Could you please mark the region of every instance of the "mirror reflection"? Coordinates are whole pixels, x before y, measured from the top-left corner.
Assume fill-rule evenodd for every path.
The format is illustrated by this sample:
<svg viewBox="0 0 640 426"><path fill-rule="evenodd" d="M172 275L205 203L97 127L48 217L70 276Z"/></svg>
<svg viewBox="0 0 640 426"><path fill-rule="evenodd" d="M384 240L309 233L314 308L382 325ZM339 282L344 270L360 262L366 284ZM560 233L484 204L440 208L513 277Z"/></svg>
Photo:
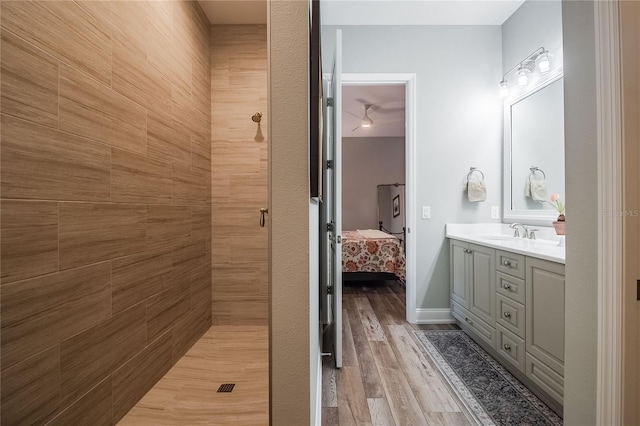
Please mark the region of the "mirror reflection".
<svg viewBox="0 0 640 426"><path fill-rule="evenodd" d="M556 193L565 198L564 155L564 121L563 78L558 78L545 86L518 99L509 106L510 118L510 133L510 150L511 154L510 187L510 202L509 206L512 213L523 212L533 214L537 211L542 214L554 214L554 208L547 202L552 194ZM505 176L509 175L505 170Z"/></svg>

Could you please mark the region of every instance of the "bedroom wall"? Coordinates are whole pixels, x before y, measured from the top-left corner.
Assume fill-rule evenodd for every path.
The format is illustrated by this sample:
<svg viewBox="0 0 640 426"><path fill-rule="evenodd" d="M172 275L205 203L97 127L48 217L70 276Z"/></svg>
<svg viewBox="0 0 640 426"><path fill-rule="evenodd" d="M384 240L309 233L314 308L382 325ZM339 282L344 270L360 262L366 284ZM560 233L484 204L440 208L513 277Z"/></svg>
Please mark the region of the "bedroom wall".
<svg viewBox="0 0 640 426"><path fill-rule="evenodd" d="M209 24L197 2L135 2L1 1L1 43L1 250L1 424L6 425L31 424L116 424L211 325L209 244L210 240L210 157L209 134L210 97Z"/></svg>
<svg viewBox="0 0 640 426"><path fill-rule="evenodd" d="M267 161L268 157L267 72L267 34L265 25L215 25L211 27L212 89L211 101L212 187L212 270L213 324L267 324L268 300L268 227L259 228L259 209L268 205ZM260 128L251 118L257 111L263 114Z"/></svg>
<svg viewBox="0 0 640 426"><path fill-rule="evenodd" d="M400 137L390 138L343 138L342 142L343 164L343 179L342 192L343 214L343 230L368 229L378 229L377 201L377 185L381 184L400 183L405 183L405 159L404 138Z"/></svg>
<svg viewBox="0 0 640 426"><path fill-rule="evenodd" d="M416 151L417 179L416 198L417 218L417 308L428 309L449 307L449 252L445 234L445 223L450 222L491 222L491 206L502 206L502 106L497 87L502 74L502 46L500 26L352 26L343 28L344 73L417 73L417 144ZM473 165L485 172L489 198L484 203L469 203L463 191L466 174ZM322 37L324 67L328 67L335 43L335 27L324 26ZM431 206L431 220L421 220L421 206Z"/></svg>

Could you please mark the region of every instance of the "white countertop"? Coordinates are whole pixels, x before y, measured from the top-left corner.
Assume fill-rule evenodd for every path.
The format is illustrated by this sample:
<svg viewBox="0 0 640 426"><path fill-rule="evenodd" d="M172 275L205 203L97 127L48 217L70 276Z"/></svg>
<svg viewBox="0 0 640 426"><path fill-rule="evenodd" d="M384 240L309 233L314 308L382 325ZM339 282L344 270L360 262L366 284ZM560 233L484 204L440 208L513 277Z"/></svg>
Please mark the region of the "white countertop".
<svg viewBox="0 0 640 426"><path fill-rule="evenodd" d="M526 226L530 229L539 229L536 233L536 241L523 238L513 238L514 230L509 228L509 224L491 223L459 224L446 224L446 237L453 239L481 245L564 264L565 260L565 254L564 237L556 235L553 227Z"/></svg>

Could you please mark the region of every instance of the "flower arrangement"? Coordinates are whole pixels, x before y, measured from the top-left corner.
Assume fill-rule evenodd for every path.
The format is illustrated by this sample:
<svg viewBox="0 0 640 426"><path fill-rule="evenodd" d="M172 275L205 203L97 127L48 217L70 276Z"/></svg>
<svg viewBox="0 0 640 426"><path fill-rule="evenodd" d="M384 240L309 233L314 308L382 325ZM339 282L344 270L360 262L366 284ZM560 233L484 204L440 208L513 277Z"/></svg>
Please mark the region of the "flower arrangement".
<svg viewBox="0 0 640 426"><path fill-rule="evenodd" d="M551 204L558 212L559 216L557 220L562 222L565 221L565 207L564 203L560 200L560 195L558 194L552 194L550 198L550 202L547 203Z"/></svg>

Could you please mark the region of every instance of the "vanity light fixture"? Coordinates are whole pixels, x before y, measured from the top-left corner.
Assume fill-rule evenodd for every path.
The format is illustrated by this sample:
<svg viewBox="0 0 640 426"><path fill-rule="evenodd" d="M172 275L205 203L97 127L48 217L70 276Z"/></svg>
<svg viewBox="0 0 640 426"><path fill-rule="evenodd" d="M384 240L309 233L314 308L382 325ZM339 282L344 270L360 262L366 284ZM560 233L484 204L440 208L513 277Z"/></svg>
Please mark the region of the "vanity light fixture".
<svg viewBox="0 0 640 426"><path fill-rule="evenodd" d="M541 46L504 74L502 79L499 84L501 98L505 98L509 96L509 89L507 77L510 74L515 71L515 78L518 82L518 86L523 87L527 86L529 82L529 75L536 70L536 65L540 73L544 74L550 71L551 67L551 56L548 50Z"/></svg>
<svg viewBox="0 0 640 426"><path fill-rule="evenodd" d="M505 98L509 96L509 89L506 80L503 79L500 83L500 96L501 98Z"/></svg>
<svg viewBox="0 0 640 426"><path fill-rule="evenodd" d="M543 50L543 52L538 55L537 60L538 67L541 73L545 74L545 73L549 72L551 66L550 59L550 55L548 51L547 50Z"/></svg>
<svg viewBox="0 0 640 426"><path fill-rule="evenodd" d="M522 87L526 86L528 83L528 75L530 72L528 68L525 68L521 63L521 65L517 72L517 78L518 84L521 88Z"/></svg>

